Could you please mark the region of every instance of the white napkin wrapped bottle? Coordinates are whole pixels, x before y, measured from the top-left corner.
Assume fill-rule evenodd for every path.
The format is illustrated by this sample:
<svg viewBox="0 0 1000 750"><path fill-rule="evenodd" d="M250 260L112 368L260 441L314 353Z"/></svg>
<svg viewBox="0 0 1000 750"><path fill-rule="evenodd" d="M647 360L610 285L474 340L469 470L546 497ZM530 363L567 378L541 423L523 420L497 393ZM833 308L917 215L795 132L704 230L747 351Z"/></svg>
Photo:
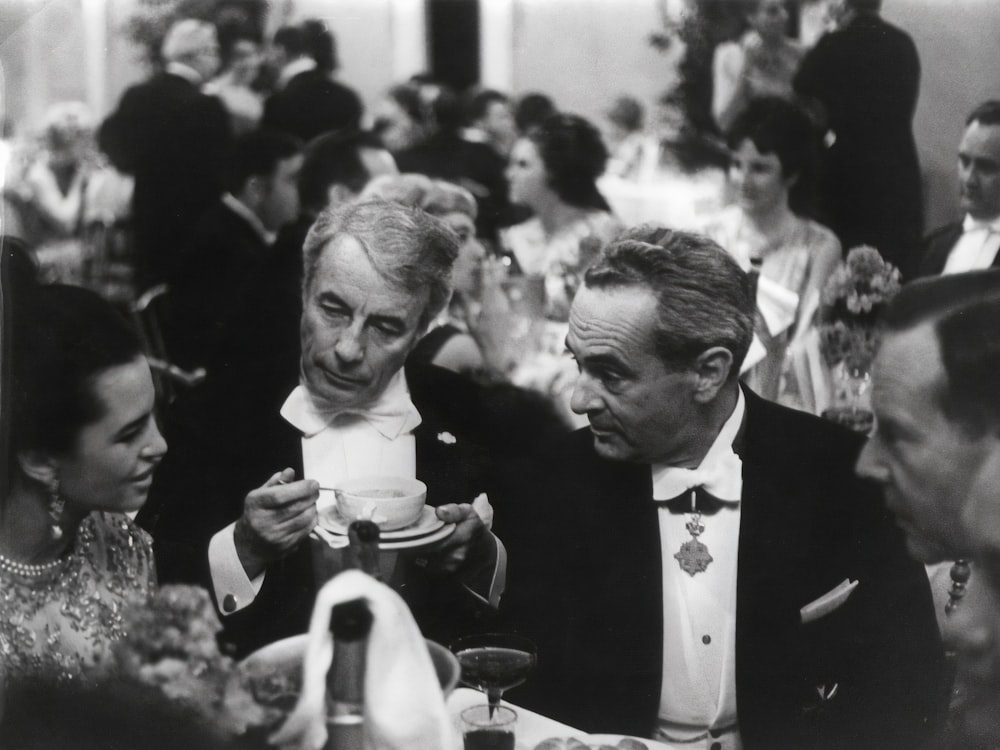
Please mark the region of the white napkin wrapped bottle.
<svg viewBox="0 0 1000 750"><path fill-rule="evenodd" d="M283 726L272 736L271 741L288 750L322 750L326 741L326 677L333 658L333 640L330 631L331 610L335 605L357 598L366 599L373 615L366 656L367 666L364 695L365 730L367 746L371 750L433 750L458 748L458 739L448 716L443 695L425 642L405 602L392 589L358 570L348 570L331 579L318 593L312 616L304 660L302 691L298 703Z"/></svg>

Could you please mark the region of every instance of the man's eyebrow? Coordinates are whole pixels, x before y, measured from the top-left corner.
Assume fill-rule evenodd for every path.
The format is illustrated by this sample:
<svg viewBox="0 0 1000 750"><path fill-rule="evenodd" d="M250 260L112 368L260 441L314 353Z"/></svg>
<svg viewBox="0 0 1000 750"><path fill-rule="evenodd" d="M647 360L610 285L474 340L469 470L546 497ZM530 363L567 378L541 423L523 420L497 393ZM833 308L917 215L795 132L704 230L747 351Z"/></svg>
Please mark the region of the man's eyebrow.
<svg viewBox="0 0 1000 750"><path fill-rule="evenodd" d="M347 305L343 299L339 297L336 293L330 290L324 290L319 292L318 297L325 301L330 301L347 308Z"/></svg>
<svg viewBox="0 0 1000 750"><path fill-rule="evenodd" d="M388 314L373 314L368 318L369 322L378 323L390 323L405 328L408 322L402 317Z"/></svg>

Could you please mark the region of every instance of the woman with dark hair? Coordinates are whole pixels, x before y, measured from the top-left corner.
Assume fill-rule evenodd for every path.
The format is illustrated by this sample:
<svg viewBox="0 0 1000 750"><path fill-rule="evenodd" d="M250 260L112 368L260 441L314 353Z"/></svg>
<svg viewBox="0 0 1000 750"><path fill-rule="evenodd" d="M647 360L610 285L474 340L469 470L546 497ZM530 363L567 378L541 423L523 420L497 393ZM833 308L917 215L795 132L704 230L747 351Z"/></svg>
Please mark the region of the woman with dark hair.
<svg viewBox="0 0 1000 750"><path fill-rule="evenodd" d="M550 116L515 143L507 171L511 202L531 208L534 217L501 232L501 244L514 258L525 276L544 278L546 317L564 321L583 272L592 258L581 246L581 240L593 238L600 241L585 243L585 247L595 249L618 233L620 226L597 187L597 180L604 172L609 155L598 130L584 118L568 114L556 114Z"/></svg>
<svg viewBox="0 0 1000 750"><path fill-rule="evenodd" d="M709 223L704 232L735 256L746 271L756 265L759 269L757 301L767 325L758 328L757 335L768 353L749 372L745 379L755 391L764 397L812 410L816 407L809 395L786 393L782 388L783 377L793 367L801 372L804 365L795 363L804 352L820 300L821 290L841 257L840 243L829 229L803 216L819 143L808 116L793 104L778 98L762 98L752 102L734 124L728 140L733 155L728 177L736 200Z"/></svg>
<svg viewBox="0 0 1000 750"><path fill-rule="evenodd" d="M241 134L253 130L258 124L263 113L264 97L258 87L263 59L261 35L254 30L241 25L227 25L219 28L218 33L220 48L221 70L218 76L204 86L204 92L217 96L223 103L230 116L234 134Z"/></svg>
<svg viewBox="0 0 1000 750"><path fill-rule="evenodd" d="M88 290L67 286L42 286L13 300L10 359L10 434L6 459L10 473L8 490L0 500L0 586L4 599L4 615L0 620L0 670L9 676L54 675L70 678L107 658L110 643L123 635L122 609L127 601L144 599L156 582L150 540L125 514L139 509L146 499L153 472L167 448L154 420L154 391L150 371L137 338L127 321L108 303Z"/></svg>

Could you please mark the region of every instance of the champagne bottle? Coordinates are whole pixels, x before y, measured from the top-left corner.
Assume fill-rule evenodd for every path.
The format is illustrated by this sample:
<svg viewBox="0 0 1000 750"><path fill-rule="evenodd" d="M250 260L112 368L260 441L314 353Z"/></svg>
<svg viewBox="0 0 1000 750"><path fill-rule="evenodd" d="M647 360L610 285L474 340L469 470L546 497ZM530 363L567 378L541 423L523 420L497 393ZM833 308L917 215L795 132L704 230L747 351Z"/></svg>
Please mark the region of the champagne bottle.
<svg viewBox="0 0 1000 750"><path fill-rule="evenodd" d="M380 539L380 529L374 522L367 520L359 520L351 523L348 529L349 547L347 551L347 566L362 571L378 580L382 580L379 543Z"/></svg>
<svg viewBox="0 0 1000 750"><path fill-rule="evenodd" d="M364 599L356 599L333 606L330 627L333 638L333 660L327 676L327 726L328 736L325 750L363 750L365 746L364 715L364 694L367 642L373 618L367 603Z"/></svg>

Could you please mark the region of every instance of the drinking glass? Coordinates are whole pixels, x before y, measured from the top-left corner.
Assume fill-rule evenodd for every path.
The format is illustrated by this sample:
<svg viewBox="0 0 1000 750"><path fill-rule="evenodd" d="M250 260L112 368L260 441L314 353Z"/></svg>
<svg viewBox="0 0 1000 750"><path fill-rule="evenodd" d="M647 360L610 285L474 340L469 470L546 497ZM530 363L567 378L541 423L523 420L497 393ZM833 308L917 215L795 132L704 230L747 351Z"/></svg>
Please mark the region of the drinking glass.
<svg viewBox="0 0 1000 750"><path fill-rule="evenodd" d="M507 707L494 707L483 704L470 707L460 713L464 743L464 750L515 750L515 727L517 715L515 711Z"/></svg>
<svg viewBox="0 0 1000 750"><path fill-rule="evenodd" d="M511 634L488 633L460 638L449 645L460 663L462 683L486 692L491 710L495 710L498 706L504 691L523 683L536 664L536 645L527 638Z"/></svg>

